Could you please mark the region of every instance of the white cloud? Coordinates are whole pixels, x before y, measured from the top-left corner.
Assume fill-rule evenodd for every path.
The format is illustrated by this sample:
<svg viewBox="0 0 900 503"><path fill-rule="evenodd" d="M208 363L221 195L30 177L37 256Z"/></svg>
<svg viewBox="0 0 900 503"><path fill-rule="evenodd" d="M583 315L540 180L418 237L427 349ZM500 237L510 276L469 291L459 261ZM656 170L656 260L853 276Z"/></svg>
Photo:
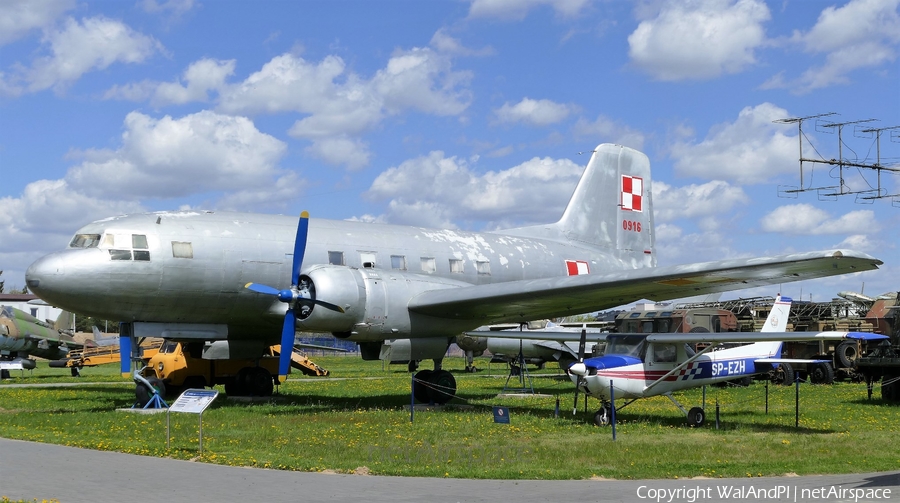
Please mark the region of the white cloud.
<svg viewBox="0 0 900 503"><path fill-rule="evenodd" d="M873 233L878 232L879 226L872 210L856 210L835 218L824 210L808 204L786 205L776 209L764 216L761 220L761 226L764 231L796 235L820 235L843 234L857 235L861 229Z"/></svg>
<svg viewBox="0 0 900 503"><path fill-rule="evenodd" d="M70 170L66 178L73 189L95 197L101 197L115 194L120 198L140 197L165 199L210 191L241 191L266 186L281 174L277 164L287 148L283 142L258 131L249 119L218 114L207 110L177 119L167 116L158 120L134 111L126 116L121 148L115 151L90 151L84 153L85 160Z"/></svg>
<svg viewBox="0 0 900 503"><path fill-rule="evenodd" d="M791 125L775 124L774 120L789 117L787 111L769 103L764 103L755 107L745 107L739 114L735 122L714 127L703 141L696 143L680 141L671 147L671 157L676 160L675 167L677 173L684 176L695 176L708 179L727 180L743 184L765 183L775 176L797 170L798 147L796 137L787 136L784 131L792 130Z"/></svg>
<svg viewBox="0 0 900 503"><path fill-rule="evenodd" d="M141 0L138 5L146 12L151 14L162 13L166 13L176 18L189 11L197 5L193 0L168 0L161 2L154 0Z"/></svg>
<svg viewBox="0 0 900 503"><path fill-rule="evenodd" d="M310 146L306 148L307 152L323 160L327 163L333 165L345 165L349 171L356 171L368 165L371 155L368 145L362 141L344 136L335 136L315 140Z"/></svg>
<svg viewBox="0 0 900 503"><path fill-rule="evenodd" d="M75 6L74 0L5 0L0 11L0 47L23 37L33 29L44 28L53 24L60 15Z"/></svg>
<svg viewBox="0 0 900 503"><path fill-rule="evenodd" d="M628 38L630 57L636 65L657 79L667 81L692 80L706 80L725 74L737 73L756 63L755 51L765 42L765 32L763 24L771 18L768 8L761 0L696 0L692 1L664 2L656 18L642 21L637 28Z"/></svg>
<svg viewBox="0 0 900 503"><path fill-rule="evenodd" d="M139 63L163 48L154 38L136 32L121 22L100 16L77 21L68 17L60 29L49 29L44 32L42 42L50 54L36 58L28 68L17 67L15 73L9 77L7 87L10 94L21 94L27 92L38 92L52 87L59 93L87 72L105 69L115 63Z"/></svg>
<svg viewBox="0 0 900 503"><path fill-rule="evenodd" d="M645 139L644 134L625 125L612 120L600 114L595 121L589 122L581 117L573 127L573 131L576 136L584 138L589 138L597 143L606 142L619 144L642 151L644 147Z"/></svg>
<svg viewBox="0 0 900 503"><path fill-rule="evenodd" d="M452 70L450 58L429 48L416 48L406 51L399 51L369 80L347 70L344 61L338 56L329 56L318 63L312 63L292 54L284 54L273 59L238 85L222 87L218 109L225 112L245 114L296 112L308 115L295 122L288 132L291 136L312 141L312 146L307 151L332 164L346 164L349 169L358 169L367 163L370 156L363 143L354 138L371 130L387 117L411 110L438 116L458 115L468 107L472 97L466 86L471 78L471 73ZM353 151L331 152L330 147L353 144Z"/></svg>
<svg viewBox="0 0 900 503"><path fill-rule="evenodd" d="M826 54L823 65L807 69L797 80L785 80L782 74L778 74L764 84L762 88L792 88L800 94L816 89L849 82L848 74L858 69L876 67L895 61L900 40L900 14L898 10L899 0L853 0L840 7L829 6L822 11L815 26L805 33L796 30L790 41L812 54Z"/></svg>
<svg viewBox="0 0 900 503"><path fill-rule="evenodd" d="M490 171L481 175L472 170L468 162L456 157L445 157L443 152L433 151L429 155L411 159L387 170L377 177L365 197L376 200L390 200L387 214L382 217L386 222L433 226L441 221L444 226L456 227L451 222L468 221L489 221L497 225L545 222L555 220L563 211L570 195L584 168L567 159L558 160L535 158L503 171Z"/></svg>
<svg viewBox="0 0 900 503"><path fill-rule="evenodd" d="M669 222L682 218L703 218L712 216L720 220L724 219L724 213L737 206L743 206L751 201L742 188L732 186L725 182L716 180L701 185L693 184L681 187L674 187L664 182L656 180L653 184L653 200L654 216L657 222Z"/></svg>
<svg viewBox="0 0 900 503"><path fill-rule="evenodd" d="M572 106L557 103L546 99L536 100L525 97L519 102L515 104L506 103L498 109L494 109L495 116L500 123L524 123L537 126L544 126L560 122L567 118L572 111Z"/></svg>
<svg viewBox="0 0 900 503"><path fill-rule="evenodd" d="M521 20L534 8L544 5L551 6L558 16L569 18L578 15L585 6L589 4L591 0L472 0L469 12L469 18L496 18L508 20Z"/></svg>

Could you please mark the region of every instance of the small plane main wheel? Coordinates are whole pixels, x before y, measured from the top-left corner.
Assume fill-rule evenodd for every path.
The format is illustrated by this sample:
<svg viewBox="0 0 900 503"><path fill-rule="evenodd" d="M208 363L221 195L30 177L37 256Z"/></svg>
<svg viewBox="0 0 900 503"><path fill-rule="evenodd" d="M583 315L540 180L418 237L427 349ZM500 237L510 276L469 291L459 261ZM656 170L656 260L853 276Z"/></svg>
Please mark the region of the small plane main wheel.
<svg viewBox="0 0 900 503"><path fill-rule="evenodd" d="M600 426L606 426L610 424L611 418L611 412L609 406L604 405L595 413L593 418L595 425Z"/></svg>
<svg viewBox="0 0 900 503"><path fill-rule="evenodd" d="M689 410L687 417L688 422L689 426L694 427L698 427L702 426L705 422L705 412L702 408L698 407L694 407Z"/></svg>
<svg viewBox="0 0 900 503"><path fill-rule="evenodd" d="M773 384L789 386L793 384L794 382L795 375L793 367L788 363L780 363L778 368L774 371L772 379Z"/></svg>
<svg viewBox="0 0 900 503"><path fill-rule="evenodd" d="M442 405L450 401L455 396L457 389L455 378L449 371L442 370L438 371L434 371L429 382L433 385L430 391L430 398L434 403Z"/></svg>
<svg viewBox="0 0 900 503"><path fill-rule="evenodd" d="M421 403L430 403L430 383L433 372L432 370L423 370L418 372L414 376L413 393L415 400Z"/></svg>

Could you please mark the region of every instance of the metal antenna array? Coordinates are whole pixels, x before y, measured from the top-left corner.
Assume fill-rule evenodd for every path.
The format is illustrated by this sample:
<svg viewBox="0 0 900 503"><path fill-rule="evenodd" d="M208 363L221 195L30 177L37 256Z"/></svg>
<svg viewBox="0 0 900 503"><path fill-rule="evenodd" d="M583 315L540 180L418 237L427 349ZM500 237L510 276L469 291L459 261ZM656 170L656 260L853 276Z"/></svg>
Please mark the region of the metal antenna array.
<svg viewBox="0 0 900 503"><path fill-rule="evenodd" d="M890 142L900 143L900 125L881 128L860 126L877 120L869 119L841 122L828 121L823 118L838 115L832 112L810 116L775 120L778 124L798 124L798 134L800 174L800 186L779 186L779 196L796 198L798 193L812 191L816 191L820 200L836 200L838 196L854 195L858 203L871 204L874 200L890 198L894 207L900 208L900 192L890 193L888 187L883 181L882 173L900 175L900 163L886 165L882 162L881 147L882 132L890 131ZM875 138L876 160L873 164L844 158L844 148L853 151L843 140L843 128L849 125L854 125L854 136L858 138ZM838 141L838 158L825 159L814 147L803 131L803 122L816 118L816 131L829 133L837 131ZM838 180L838 185L814 185L812 178L813 168L809 168L810 174L808 180L804 180L804 163L815 164L823 164L835 167L830 176ZM847 171L855 168L859 176L865 181L869 188L860 190L850 187L846 182ZM804 139L808 142L819 158L804 157ZM877 179L874 187L865 177L864 170L874 170Z"/></svg>

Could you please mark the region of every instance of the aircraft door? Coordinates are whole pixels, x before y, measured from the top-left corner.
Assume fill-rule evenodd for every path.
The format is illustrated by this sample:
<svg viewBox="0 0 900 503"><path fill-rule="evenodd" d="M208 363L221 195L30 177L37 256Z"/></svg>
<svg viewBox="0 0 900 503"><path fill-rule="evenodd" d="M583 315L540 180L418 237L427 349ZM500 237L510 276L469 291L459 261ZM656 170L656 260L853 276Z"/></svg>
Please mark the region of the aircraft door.
<svg viewBox="0 0 900 503"><path fill-rule="evenodd" d="M381 332L384 327L388 312L385 289L385 282L380 274L371 269L362 270L364 278L366 294L365 321L370 327L370 333Z"/></svg>

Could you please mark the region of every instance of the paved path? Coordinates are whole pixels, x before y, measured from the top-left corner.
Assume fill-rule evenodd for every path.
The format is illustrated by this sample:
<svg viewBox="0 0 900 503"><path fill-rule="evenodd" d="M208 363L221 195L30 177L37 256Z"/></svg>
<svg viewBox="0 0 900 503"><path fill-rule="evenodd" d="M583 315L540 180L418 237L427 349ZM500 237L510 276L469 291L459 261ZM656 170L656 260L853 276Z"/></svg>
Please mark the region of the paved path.
<svg viewBox="0 0 900 503"><path fill-rule="evenodd" d="M295 472L234 467L84 449L0 438L0 497L30 500L56 499L63 503L146 502L187 503L216 502L352 502L356 503L451 502L627 502L710 503L722 501L752 502L764 499L771 502L900 502L900 471L887 473L779 478L624 481L591 480L587 481L509 481L391 477ZM720 492L731 490L729 498Z"/></svg>

